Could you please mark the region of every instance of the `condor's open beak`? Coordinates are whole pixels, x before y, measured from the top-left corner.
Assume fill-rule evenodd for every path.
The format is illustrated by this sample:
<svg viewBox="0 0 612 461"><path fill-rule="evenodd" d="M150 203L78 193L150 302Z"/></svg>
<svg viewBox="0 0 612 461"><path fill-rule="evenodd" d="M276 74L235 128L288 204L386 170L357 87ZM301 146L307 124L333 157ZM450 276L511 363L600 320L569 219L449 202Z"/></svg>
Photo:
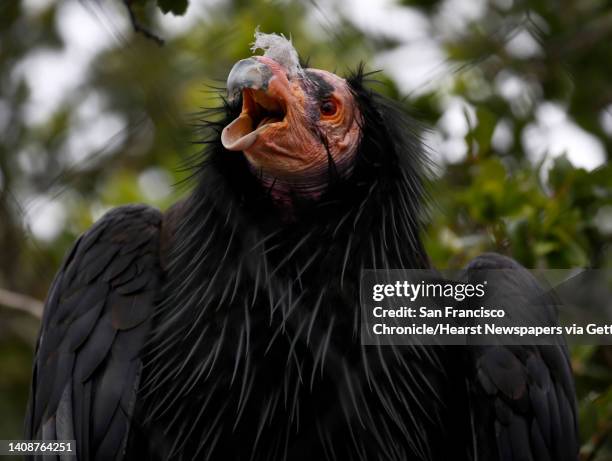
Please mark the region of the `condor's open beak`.
<svg viewBox="0 0 612 461"><path fill-rule="evenodd" d="M273 127L279 129L287 124L286 117L291 96L290 85L284 68L278 62L266 57L258 56L239 61L233 67L228 77L227 84L228 98L232 101L237 100L242 94L242 110L240 116L223 129L221 137L222 144L226 149L234 151L243 151L254 145L262 134L267 130Z"/></svg>

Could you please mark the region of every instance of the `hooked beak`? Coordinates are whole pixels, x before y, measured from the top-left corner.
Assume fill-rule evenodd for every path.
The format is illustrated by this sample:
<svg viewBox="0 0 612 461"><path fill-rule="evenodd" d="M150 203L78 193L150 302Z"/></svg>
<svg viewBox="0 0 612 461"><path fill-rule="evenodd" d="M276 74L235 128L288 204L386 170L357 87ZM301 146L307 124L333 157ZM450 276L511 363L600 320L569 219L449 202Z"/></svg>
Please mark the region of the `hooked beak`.
<svg viewBox="0 0 612 461"><path fill-rule="evenodd" d="M234 151L243 151L253 146L263 131L273 126L280 128L282 124L286 125L287 103L290 96L289 82L283 69L278 63L268 58L259 56L241 60L236 63L230 72L227 82L228 99L235 102L242 94L242 110L240 116L224 128L221 135L221 142L226 149Z"/></svg>
<svg viewBox="0 0 612 461"><path fill-rule="evenodd" d="M255 90L267 90L269 82L272 77L272 70L265 64L260 62L254 58L249 58L238 61L233 67L229 74L227 81L227 90L230 101L237 99L244 88L249 88Z"/></svg>

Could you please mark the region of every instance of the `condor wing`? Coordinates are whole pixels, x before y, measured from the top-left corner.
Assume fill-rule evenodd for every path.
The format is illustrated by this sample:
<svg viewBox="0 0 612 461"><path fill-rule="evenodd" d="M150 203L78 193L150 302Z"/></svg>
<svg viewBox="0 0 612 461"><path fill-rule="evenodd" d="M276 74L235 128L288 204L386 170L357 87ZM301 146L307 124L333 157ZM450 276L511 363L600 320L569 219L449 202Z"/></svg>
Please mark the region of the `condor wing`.
<svg viewBox="0 0 612 461"><path fill-rule="evenodd" d="M493 461L577 461L579 447L574 382L567 348L562 341L557 345L507 345L473 346L467 349L470 373L468 380L471 408L471 421L474 438L473 459ZM501 270L512 275L496 281L496 289L506 297L514 299L538 299L539 304L533 307L549 322L556 322L555 300L543 289L529 272L513 260L496 254L487 254L473 260L467 269L468 277L471 271L490 271Z"/></svg>
<svg viewBox="0 0 612 461"><path fill-rule="evenodd" d="M30 399L26 423L26 436L31 439L50 440L75 440L78 460L108 460L121 459L129 427L141 365L139 354L148 333L155 298L160 282L159 245L161 215L157 210L144 206L129 206L115 209L108 213L76 242L52 284L46 303L35 357Z"/></svg>

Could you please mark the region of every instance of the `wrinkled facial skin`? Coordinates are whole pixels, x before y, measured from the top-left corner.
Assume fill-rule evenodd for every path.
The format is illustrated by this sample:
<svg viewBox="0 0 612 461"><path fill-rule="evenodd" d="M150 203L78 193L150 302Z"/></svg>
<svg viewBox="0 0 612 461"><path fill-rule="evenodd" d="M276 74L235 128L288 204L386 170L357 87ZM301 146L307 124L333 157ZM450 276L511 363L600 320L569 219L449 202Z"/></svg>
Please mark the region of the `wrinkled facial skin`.
<svg viewBox="0 0 612 461"><path fill-rule="evenodd" d="M278 62L266 57L259 56L238 62L228 77L229 98L242 96L242 114L222 131L222 142L226 149L243 152L251 165L266 182L275 181L291 186L294 191L315 194L326 187L329 177L330 160L335 166L335 170L342 176L350 175L354 156L360 140L360 125L361 117L353 95L345 80L329 72L315 69L307 69L291 77Z"/></svg>

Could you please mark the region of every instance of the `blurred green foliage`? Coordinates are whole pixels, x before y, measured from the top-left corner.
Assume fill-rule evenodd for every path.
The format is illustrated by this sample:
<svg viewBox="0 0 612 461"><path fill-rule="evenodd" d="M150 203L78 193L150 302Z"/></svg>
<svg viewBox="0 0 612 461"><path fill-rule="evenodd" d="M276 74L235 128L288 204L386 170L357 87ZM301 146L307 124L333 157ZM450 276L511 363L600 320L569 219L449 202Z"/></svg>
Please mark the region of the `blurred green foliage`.
<svg viewBox="0 0 612 461"><path fill-rule="evenodd" d="M181 182L189 172L180 168L197 150L198 109L219 103L219 90L232 63L248 55L254 27L289 35L312 66L345 73L362 61L375 71L374 58L399 46L399 38L358 24L343 1L257 0L129 2L140 25L165 39L165 46L132 32L124 2L42 2L43 7L31 7L38 2L9 1L0 3L0 287L42 299L67 247L106 209L127 202L146 202L165 208L185 192ZM406 96L397 79L379 72L375 89L401 101L410 114L439 131L450 98L460 98L467 128L459 140L466 154L450 162L440 161L430 184L433 205L424 236L429 254L438 268L457 268L484 251L505 253L532 268L612 267L612 166L607 162L612 148L612 128L601 120L612 120L612 46L612 2L600 0L493 0L473 3L480 5L478 17L464 19L461 27L450 28L443 20L453 1L402 0L394 6L415 13L426 22L428 32L445 53L440 67L431 72L427 82ZM92 61L84 61L83 80L66 94L48 117L39 120L32 81L24 71L24 63L43 54L54 56L68 49L65 21L68 8L81 8L109 37ZM583 346L572 349L572 359L577 381L584 460L612 461L612 347ZM0 439L20 436L37 321L16 309L0 307ZM568 120L597 139L607 156L603 165L590 171L576 167L564 156L544 156L534 162L525 135L539 120L538 111L548 103L561 108ZM61 204L59 233L42 238L32 231L31 219L40 203ZM193 16L196 2L204 12L178 32L168 32L160 23L160 10ZM81 133L108 115L119 121L119 128L102 133L105 142L92 148ZM503 81L520 82L524 90L512 97L504 96ZM532 43L509 45L518 35L527 33ZM94 107L91 118L81 116L86 104ZM69 22L71 35L79 36L79 26ZM506 141L495 140L505 126ZM438 138L445 142L450 135L442 130ZM535 52L521 52L530 46Z"/></svg>

